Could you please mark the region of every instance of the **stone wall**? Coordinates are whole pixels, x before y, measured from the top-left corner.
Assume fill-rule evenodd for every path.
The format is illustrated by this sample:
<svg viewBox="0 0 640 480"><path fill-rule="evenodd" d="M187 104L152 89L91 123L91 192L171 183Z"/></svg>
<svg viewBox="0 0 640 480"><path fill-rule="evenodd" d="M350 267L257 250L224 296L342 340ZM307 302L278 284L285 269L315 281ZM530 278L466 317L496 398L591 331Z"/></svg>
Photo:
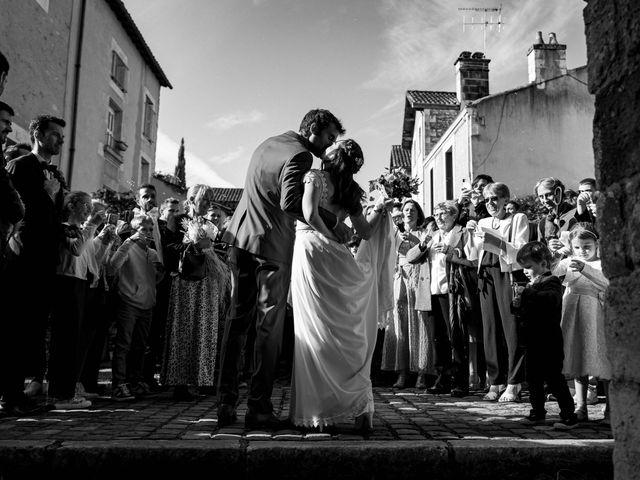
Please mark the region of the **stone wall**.
<svg viewBox="0 0 640 480"><path fill-rule="evenodd" d="M603 194L598 202L599 209L598 222L602 234L601 247L604 271L611 283L606 297L606 326L609 354L614 370L610 393L613 432L615 438L614 463L616 480L637 479L640 475L640 208L640 115L638 109L640 86L638 75L640 68L640 3L636 0L589 0L584 11L586 30L590 90L596 97L596 111L594 121L594 147L597 181Z"/></svg>

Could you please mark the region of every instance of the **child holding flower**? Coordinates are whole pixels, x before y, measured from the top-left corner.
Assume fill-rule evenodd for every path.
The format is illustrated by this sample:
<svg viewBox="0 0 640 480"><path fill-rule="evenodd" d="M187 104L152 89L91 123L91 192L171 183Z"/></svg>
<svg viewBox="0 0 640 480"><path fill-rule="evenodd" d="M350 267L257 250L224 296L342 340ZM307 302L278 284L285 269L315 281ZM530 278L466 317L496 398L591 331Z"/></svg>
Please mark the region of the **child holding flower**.
<svg viewBox="0 0 640 480"><path fill-rule="evenodd" d="M201 184L192 186L188 191L185 206L186 214L178 218L180 229L168 247L179 254L187 250L202 258L204 275L187 276L185 272L172 272L173 279L170 292L163 364L161 371L161 384L174 386L174 398L178 400L193 400L194 396L189 389L190 385L211 390L215 385L216 364L218 352L219 334L222 330L220 319L224 318L230 293L230 270L214 251L213 243L218 233L217 227L210 221L205 218L214 199L213 188Z"/></svg>

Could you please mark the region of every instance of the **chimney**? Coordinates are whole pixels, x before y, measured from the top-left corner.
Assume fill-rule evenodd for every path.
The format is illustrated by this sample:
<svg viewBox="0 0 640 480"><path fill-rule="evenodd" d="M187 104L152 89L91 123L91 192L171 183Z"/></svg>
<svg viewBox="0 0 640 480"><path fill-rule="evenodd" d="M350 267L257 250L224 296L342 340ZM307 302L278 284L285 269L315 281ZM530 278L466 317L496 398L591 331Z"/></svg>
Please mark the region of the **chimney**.
<svg viewBox="0 0 640 480"><path fill-rule="evenodd" d="M537 32L536 41L528 50L528 70L529 82L541 82L567 73L566 64L566 45L558 43L555 33L551 32L549 35L549 41L545 44L542 36L542 32Z"/></svg>
<svg viewBox="0 0 640 480"><path fill-rule="evenodd" d="M456 68L456 93L462 109L466 103L489 95L489 70L488 65L490 60L485 58L484 54L480 52L471 53L463 50L454 64Z"/></svg>

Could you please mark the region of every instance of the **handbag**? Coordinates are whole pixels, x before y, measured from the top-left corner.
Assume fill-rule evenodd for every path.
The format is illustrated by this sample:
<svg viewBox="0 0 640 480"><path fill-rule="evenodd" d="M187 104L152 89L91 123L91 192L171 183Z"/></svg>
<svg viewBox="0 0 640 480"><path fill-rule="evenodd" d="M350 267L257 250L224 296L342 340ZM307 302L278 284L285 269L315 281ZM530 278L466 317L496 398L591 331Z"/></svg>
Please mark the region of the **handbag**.
<svg viewBox="0 0 640 480"><path fill-rule="evenodd" d="M181 253L178 266L178 272L180 277L185 280L198 281L203 279L206 275L206 256L204 252L196 252L194 248L190 246Z"/></svg>

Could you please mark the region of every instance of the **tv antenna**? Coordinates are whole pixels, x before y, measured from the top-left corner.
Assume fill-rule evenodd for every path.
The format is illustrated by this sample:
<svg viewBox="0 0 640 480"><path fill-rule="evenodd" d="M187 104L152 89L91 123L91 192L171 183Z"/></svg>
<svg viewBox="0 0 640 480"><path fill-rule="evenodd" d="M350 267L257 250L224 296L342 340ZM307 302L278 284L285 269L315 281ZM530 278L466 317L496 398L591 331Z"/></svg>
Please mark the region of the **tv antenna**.
<svg viewBox="0 0 640 480"><path fill-rule="evenodd" d="M487 29L492 31L495 26L498 32L502 30L504 23L502 19L502 5L499 7L492 7L488 8L476 7L468 7L458 8L459 11L470 12L471 17L471 21L466 21L466 14L463 14L463 33L466 26L471 26L473 30L477 25L483 32L483 53L486 53L486 39Z"/></svg>

